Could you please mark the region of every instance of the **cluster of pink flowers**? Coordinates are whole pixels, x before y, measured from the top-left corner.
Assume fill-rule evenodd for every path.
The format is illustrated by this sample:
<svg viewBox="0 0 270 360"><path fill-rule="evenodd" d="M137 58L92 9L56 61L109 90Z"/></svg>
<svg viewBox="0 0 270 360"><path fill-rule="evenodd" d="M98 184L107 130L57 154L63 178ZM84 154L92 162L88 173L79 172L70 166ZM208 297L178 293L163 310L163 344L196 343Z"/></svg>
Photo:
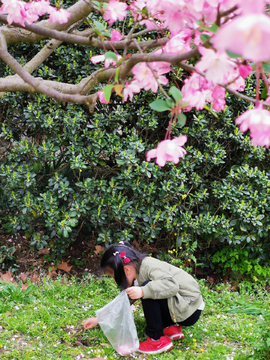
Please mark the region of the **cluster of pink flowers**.
<svg viewBox="0 0 270 360"><path fill-rule="evenodd" d="M216 84L223 84L227 82L228 74L235 72L236 64L232 62L227 54L224 50L220 50L216 52L212 49L208 49L201 46L198 47L199 51L202 56L200 60L195 67L199 72L205 72L205 76L206 80L210 81Z"/></svg>
<svg viewBox="0 0 270 360"><path fill-rule="evenodd" d="M258 104L255 109L249 110L245 112L236 119L236 124L240 124L240 130L243 132L250 130L251 141L253 145L265 146L268 148L270 144L270 112L264 109L262 104Z"/></svg>
<svg viewBox="0 0 270 360"><path fill-rule="evenodd" d="M265 0L200 0L136 0L128 7L126 3L118 0L110 0L109 4L105 10L104 19L111 25L117 20L122 20L126 17L128 8L130 10L132 15L141 25L145 25L150 30L155 28L158 26L169 29L172 35L177 34L188 26L191 29L196 29L196 22L202 20L212 23L216 20L218 7L221 11L225 11L237 5L240 13L245 14L251 13L256 14L263 12L265 5ZM147 9L149 15L147 18L142 11L143 9Z"/></svg>
<svg viewBox="0 0 270 360"><path fill-rule="evenodd" d="M17 23L21 25L21 26L25 26L25 23L31 24L39 19L39 17L47 13L49 14L48 22L57 22L61 24L66 23L68 19L71 14L65 10L61 8L56 8L50 5L49 0L35 0L28 3L18 0L1 0L2 4L0 8L0 14L7 14L7 19L9 26L13 23Z"/></svg>
<svg viewBox="0 0 270 360"><path fill-rule="evenodd" d="M216 52L212 49L207 49L203 47L199 46L199 51L202 56L196 65L195 68L198 72L202 74L194 73L184 81L184 85L182 88L183 98L183 102L189 103L185 110L188 111L194 106L197 110L203 109L206 102L213 103L213 109L218 112L224 110L225 104L225 97L226 93L225 88L218 85L229 84L230 88L234 90L243 91L245 86L244 77L247 77L251 73L252 69L249 65L238 64L230 59L226 52L222 50Z"/></svg>
<svg viewBox="0 0 270 360"><path fill-rule="evenodd" d="M121 2L117 0L110 0L109 5L105 11L105 12L103 16L106 21L111 25L117 20L118 20L122 21L126 16L127 15L127 11L128 5L123 2Z"/></svg>
<svg viewBox="0 0 270 360"><path fill-rule="evenodd" d="M158 84L164 85L168 84L168 80L163 74L170 72L170 63L164 62L153 62L147 63L143 62L133 67L132 72L137 85L142 89L148 90L152 90L153 92L157 92L158 88Z"/></svg>
<svg viewBox="0 0 270 360"><path fill-rule="evenodd" d="M125 87L123 91L123 100L127 101L128 97L132 102L133 94L138 93L143 89L148 90L152 90L153 92L157 92L159 84L164 85L168 85L168 80L163 74L170 72L170 64L166 62L153 62L147 63L143 62L133 67L132 72L134 76L134 80L130 82L126 82Z"/></svg>
<svg viewBox="0 0 270 360"><path fill-rule="evenodd" d="M184 80L184 84L181 90L183 97L178 111L189 111L193 106L197 110L203 109L206 103L212 103L212 109L218 112L224 110L226 102L226 86L233 90L243 91L245 87L245 80L250 74L252 70L251 66L243 60L258 62L270 60L270 43L268 39L270 32L270 18L264 13L267 0L135 0L128 7L125 1L110 0L103 17L111 25L117 20L123 20L129 9L136 22L146 26L148 30L167 28L171 34L165 46L161 47L154 53L181 54L193 49L191 45L198 46L201 57L195 66L194 72ZM147 63L141 62L132 69L133 81L126 81L123 91L123 101L132 100L134 93L138 93L143 89L157 92L160 85L168 85L168 79L165 75L171 71L170 64L166 62ZM269 146L269 140L268 111L257 105L256 109L248 111L241 116L236 121L242 131L250 129L252 144ZM178 162L184 153L178 146L181 137L173 140L164 140L154 149L147 153L147 160L156 157L157 165L162 166L168 161ZM226 24L222 24L216 34L204 30L204 34L210 36L213 47L205 48L202 44L201 33L198 29L198 21L203 20L205 24L215 23L218 11L226 11L235 6L237 8L232 17L226 20ZM231 59L226 51L227 50L240 55L242 59ZM260 117L260 121L253 120Z"/></svg>
<svg viewBox="0 0 270 360"><path fill-rule="evenodd" d="M161 141L158 145L157 149L153 149L147 152L146 157L149 162L152 158L156 158L156 163L161 167L165 166L166 161L170 161L176 164L179 162L179 158L181 158L186 154L186 150L182 147L186 142L188 137L184 136L180 136L172 140L169 139Z"/></svg>
<svg viewBox="0 0 270 360"><path fill-rule="evenodd" d="M270 59L270 45L269 41L270 29L270 19L267 15L263 14L248 14L237 17L227 24L222 26L213 39L213 43L216 48L223 48L240 55L245 59L256 62L267 61Z"/></svg>
<svg viewBox="0 0 270 360"><path fill-rule="evenodd" d="M187 103L188 105L184 107L184 111L190 111L193 106L198 110L203 109L206 103L212 103L213 109L218 112L224 110L225 104L226 104L225 99L226 92L224 88L206 80L205 78L196 73L194 73L191 77L186 79L182 91L183 96L182 101L183 103Z"/></svg>

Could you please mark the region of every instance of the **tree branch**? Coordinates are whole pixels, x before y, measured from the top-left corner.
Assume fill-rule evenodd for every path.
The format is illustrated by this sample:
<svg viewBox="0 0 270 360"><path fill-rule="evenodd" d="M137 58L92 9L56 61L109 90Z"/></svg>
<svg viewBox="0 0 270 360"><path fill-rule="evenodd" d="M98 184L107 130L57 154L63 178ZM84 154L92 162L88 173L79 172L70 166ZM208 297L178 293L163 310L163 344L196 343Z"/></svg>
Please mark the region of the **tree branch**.
<svg viewBox="0 0 270 360"><path fill-rule="evenodd" d="M35 24L26 24L23 29L20 24L13 24L14 28L20 29L22 32L20 39L17 37L16 41L13 36L11 39L10 32L4 31L4 27L0 30L5 36L7 40L7 44L9 45L15 42L32 42L37 42L41 40L46 38L50 38L69 43L76 44L103 49L112 50L111 41L101 41L91 37L93 34L93 30L88 30L90 38L81 35L75 35L62 32L57 30L49 29L43 26ZM140 46L145 49L154 48L166 44L167 39L163 39L161 40L155 40L145 41L139 42ZM117 41L113 43L113 47L118 50L123 50L125 47L128 41L130 42L128 49L137 49L137 48L134 42L129 40L122 40L123 41ZM5 15L0 15L0 22L7 23L7 19L4 19ZM33 34L37 36L33 39ZM26 34L25 30L30 31Z"/></svg>
<svg viewBox="0 0 270 360"><path fill-rule="evenodd" d="M135 54L130 57L125 67L121 70L119 75L122 80L126 78L130 72L133 67L138 63L143 62L149 62L162 61L171 63L173 65L180 66L181 68L182 61L187 60L196 56L200 55L198 50L197 48L183 54L179 54L179 55L164 53L158 54L154 53L146 54Z"/></svg>
<svg viewBox="0 0 270 360"><path fill-rule="evenodd" d="M24 82L29 85L29 92L33 93L37 92L42 93L60 102L69 102L85 104L89 106L97 101L97 94L90 95L86 96L76 94L72 95L59 92L53 88L48 87L42 79L34 78L8 53L6 43L2 34L0 40L0 57L15 73L19 75ZM17 91L17 84L14 84L14 88L13 91Z"/></svg>
<svg viewBox="0 0 270 360"><path fill-rule="evenodd" d="M44 46L39 53L34 56L24 67L25 70L30 74L35 70L42 64L44 60L48 58L54 51L62 42L57 40L53 39ZM17 83L21 81L21 79L17 74L15 75L9 76L5 79L11 84ZM71 27L68 31L72 31L76 29L80 24L82 22L78 22L78 23L72 26ZM83 36L88 36L88 31L85 31L81 33L85 35ZM0 95L1 96L5 95L3 91ZM0 85L2 80L4 79L0 79ZM1 86L0 89L1 91ZM53 87L56 88L58 87Z"/></svg>
<svg viewBox="0 0 270 360"><path fill-rule="evenodd" d="M24 67L25 70L30 74L42 64L57 48L59 46L63 43L62 42L58 40L55 40L53 39L44 46L40 51L40 52L35 55Z"/></svg>
<svg viewBox="0 0 270 360"><path fill-rule="evenodd" d="M69 94L73 96L77 94L84 95L88 93L95 87L100 83L107 81L113 76L115 72L115 68L109 68L107 69L101 69L95 72L88 77L81 80L80 83L74 85L74 84L63 83L49 80L43 80L42 78L38 78L30 77L33 79L43 84L48 88L54 89L63 95L65 94ZM30 84L25 82L21 77L17 75L12 75L14 76L9 76L4 79L0 79L0 90L2 93L9 92L27 92L32 94L39 93L43 93L39 87L39 89L35 88ZM66 100L59 100L62 101L68 101ZM24 70L23 66L21 70Z"/></svg>

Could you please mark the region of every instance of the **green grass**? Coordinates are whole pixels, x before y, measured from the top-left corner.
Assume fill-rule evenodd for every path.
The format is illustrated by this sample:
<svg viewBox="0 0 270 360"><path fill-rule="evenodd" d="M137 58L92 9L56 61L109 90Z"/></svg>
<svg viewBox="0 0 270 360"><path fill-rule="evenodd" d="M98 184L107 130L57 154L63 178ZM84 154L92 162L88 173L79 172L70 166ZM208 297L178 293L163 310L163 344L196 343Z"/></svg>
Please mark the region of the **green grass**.
<svg viewBox="0 0 270 360"><path fill-rule="evenodd" d="M110 345L99 326L91 330L84 330L81 324L85 318L95 316L95 311L103 306L116 296L119 292L115 284L108 278L87 277L82 281L74 279L59 279L55 281L45 279L37 286L32 286L31 291L26 293L19 289L10 288L5 284L0 285L1 302L0 307L0 360L16 360L35 359L39 360L76 359L88 359L98 357L109 359L121 358ZM214 289L209 288L204 281L200 281L206 307L198 323L191 327L184 328L183 332L185 336L184 340L174 342L173 349L169 352L159 355L143 357L142 354L137 353L127 358L154 359L208 359L215 360L219 359L236 360L252 358L258 360L269 359L269 354L264 341L270 332L269 316L266 321L258 314L262 311L268 312L270 307L270 294L266 292L256 284L244 283L239 286L239 292L232 291L229 285L219 285ZM140 341L145 339L144 330L145 322L139 300L134 315ZM231 308L244 309L246 313L238 312L232 313L228 312ZM261 345L264 345L260 353L255 349Z"/></svg>

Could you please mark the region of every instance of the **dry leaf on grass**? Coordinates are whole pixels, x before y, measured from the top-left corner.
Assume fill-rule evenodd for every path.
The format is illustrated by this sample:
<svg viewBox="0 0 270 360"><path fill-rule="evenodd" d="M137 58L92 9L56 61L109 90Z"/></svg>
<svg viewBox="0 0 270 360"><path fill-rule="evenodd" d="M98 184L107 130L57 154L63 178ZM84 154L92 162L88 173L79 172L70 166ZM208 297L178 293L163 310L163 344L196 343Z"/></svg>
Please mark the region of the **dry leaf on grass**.
<svg viewBox="0 0 270 360"><path fill-rule="evenodd" d="M52 272L48 272L48 276L49 278L53 278L58 276L55 270L50 271Z"/></svg>
<svg viewBox="0 0 270 360"><path fill-rule="evenodd" d="M105 347L110 347L110 345L105 343L101 343L98 345Z"/></svg>
<svg viewBox="0 0 270 360"><path fill-rule="evenodd" d="M69 266L67 262L64 262L62 263L57 266L57 269L67 271L65 272L69 272L71 270L72 266L73 265Z"/></svg>
<svg viewBox="0 0 270 360"><path fill-rule="evenodd" d="M26 290L28 288L29 284L26 284L22 283L21 285L21 289L24 290Z"/></svg>
<svg viewBox="0 0 270 360"><path fill-rule="evenodd" d="M83 346L83 344L79 341L75 341L74 344L74 346Z"/></svg>
<svg viewBox="0 0 270 360"><path fill-rule="evenodd" d="M5 274L1 273L0 272L0 277L2 281L7 282L14 282L13 275L10 271L7 271Z"/></svg>
<svg viewBox="0 0 270 360"><path fill-rule="evenodd" d="M43 249L38 251L38 254L41 255L45 255L50 253L50 248L45 248Z"/></svg>
<svg viewBox="0 0 270 360"><path fill-rule="evenodd" d="M4 274L0 273L0 279L5 282L9 282L14 284L15 286L19 286L18 285L14 280L13 276L11 272L7 272ZM27 289L29 285L27 284L21 283L21 288L22 290L26 290ZM19 278L20 276L23 282L24 281L27 279L27 275L25 274L20 274Z"/></svg>
<svg viewBox="0 0 270 360"><path fill-rule="evenodd" d="M95 248L94 253L99 256L100 256L100 253L104 251L104 247L99 245L96 245Z"/></svg>
<svg viewBox="0 0 270 360"><path fill-rule="evenodd" d="M38 275L34 274L30 277L31 283L40 283L40 277L39 279Z"/></svg>
<svg viewBox="0 0 270 360"><path fill-rule="evenodd" d="M22 278L20 279L24 282L26 282L28 275L24 273L22 273L17 277Z"/></svg>

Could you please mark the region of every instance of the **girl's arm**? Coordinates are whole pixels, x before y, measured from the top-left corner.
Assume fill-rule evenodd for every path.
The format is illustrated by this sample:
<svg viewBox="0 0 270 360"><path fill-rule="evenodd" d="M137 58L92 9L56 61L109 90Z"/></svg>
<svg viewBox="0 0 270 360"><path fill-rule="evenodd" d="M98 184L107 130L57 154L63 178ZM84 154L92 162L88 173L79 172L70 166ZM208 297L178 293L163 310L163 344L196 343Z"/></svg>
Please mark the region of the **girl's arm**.
<svg viewBox="0 0 270 360"><path fill-rule="evenodd" d="M94 326L98 325L98 321L97 318L89 318L85 320L83 324L83 326L85 329L89 329L94 327Z"/></svg>

